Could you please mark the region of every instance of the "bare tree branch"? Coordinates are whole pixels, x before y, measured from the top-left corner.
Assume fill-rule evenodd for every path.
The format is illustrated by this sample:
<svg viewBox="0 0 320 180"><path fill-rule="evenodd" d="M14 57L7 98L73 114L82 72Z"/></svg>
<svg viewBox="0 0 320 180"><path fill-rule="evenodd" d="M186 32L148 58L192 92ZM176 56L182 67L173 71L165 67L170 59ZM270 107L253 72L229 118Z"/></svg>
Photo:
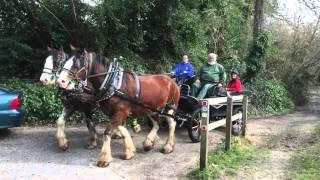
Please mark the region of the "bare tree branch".
<svg viewBox="0 0 320 180"><path fill-rule="evenodd" d="M75 5L73 0L71 0L73 9L74 20L76 23L77 24L78 24L76 12Z"/></svg>
<svg viewBox="0 0 320 180"><path fill-rule="evenodd" d="M48 12L54 17L54 20L55 18L57 22L62 26L64 30L71 38L72 39L74 38L72 36L67 29L62 22L63 21L59 21L61 20L51 11L39 0L36 1Z"/></svg>

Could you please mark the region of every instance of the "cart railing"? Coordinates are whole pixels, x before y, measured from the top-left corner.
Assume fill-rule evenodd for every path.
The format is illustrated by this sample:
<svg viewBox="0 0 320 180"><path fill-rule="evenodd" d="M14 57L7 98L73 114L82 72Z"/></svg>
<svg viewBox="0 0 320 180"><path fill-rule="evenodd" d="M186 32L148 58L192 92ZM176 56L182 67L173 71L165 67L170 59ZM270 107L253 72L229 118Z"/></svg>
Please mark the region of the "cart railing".
<svg viewBox="0 0 320 180"><path fill-rule="evenodd" d="M200 126L201 131L200 162L200 170L203 170L207 168L208 144L208 131L224 125L226 125L226 133L225 150L229 150L231 143L231 135L232 121L242 118L242 127L241 131L242 131L241 135L245 136L246 132L247 110L248 100L248 96L238 95L240 96L221 97L217 98L212 98L204 99L200 102L202 103L201 116L202 118ZM220 105L222 104L227 104L227 111L226 118L216 121L209 123L210 113L210 106L215 105ZM237 102L242 101L243 105L243 111L233 115L232 116L233 108L233 102Z"/></svg>

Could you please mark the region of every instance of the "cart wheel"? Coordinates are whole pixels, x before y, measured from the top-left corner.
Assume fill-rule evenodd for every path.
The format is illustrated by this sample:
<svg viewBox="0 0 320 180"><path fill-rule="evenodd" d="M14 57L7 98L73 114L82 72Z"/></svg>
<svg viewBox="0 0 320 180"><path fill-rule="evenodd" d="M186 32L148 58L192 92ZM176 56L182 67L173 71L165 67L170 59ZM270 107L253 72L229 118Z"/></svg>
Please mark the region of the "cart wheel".
<svg viewBox="0 0 320 180"><path fill-rule="evenodd" d="M201 114L201 108L195 110L188 122L188 134L192 142L195 143L199 142L200 140L201 131L200 130Z"/></svg>
<svg viewBox="0 0 320 180"><path fill-rule="evenodd" d="M242 134L242 130L243 122L241 117L240 119L238 119L234 121L233 120L232 131L232 135L237 136L243 135ZM234 114L236 114L243 111L241 110L243 109L239 109L235 111Z"/></svg>

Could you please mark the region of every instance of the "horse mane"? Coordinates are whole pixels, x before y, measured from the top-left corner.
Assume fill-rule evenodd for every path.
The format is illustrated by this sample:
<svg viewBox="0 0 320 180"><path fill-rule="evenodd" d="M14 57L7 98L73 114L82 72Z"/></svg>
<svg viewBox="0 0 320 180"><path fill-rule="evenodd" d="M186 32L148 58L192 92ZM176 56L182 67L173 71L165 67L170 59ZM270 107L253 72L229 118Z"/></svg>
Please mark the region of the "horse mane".
<svg viewBox="0 0 320 180"><path fill-rule="evenodd" d="M94 52L92 52L92 60L91 64L92 62L91 69L91 74L95 74L96 73L95 71L97 67L97 66L101 65L107 68L110 64L110 59L102 55L98 54Z"/></svg>
<svg viewBox="0 0 320 180"><path fill-rule="evenodd" d="M49 54L50 55L51 55L53 60L56 61L57 60L59 51L56 49L52 49Z"/></svg>
<svg viewBox="0 0 320 180"><path fill-rule="evenodd" d="M53 67L56 68L58 68L59 64L63 63L65 62L60 62L61 60L58 62L59 58L58 60L59 52L59 50L57 49L52 49L49 54L50 55L52 56L53 63ZM64 52L65 55L68 56L68 54Z"/></svg>

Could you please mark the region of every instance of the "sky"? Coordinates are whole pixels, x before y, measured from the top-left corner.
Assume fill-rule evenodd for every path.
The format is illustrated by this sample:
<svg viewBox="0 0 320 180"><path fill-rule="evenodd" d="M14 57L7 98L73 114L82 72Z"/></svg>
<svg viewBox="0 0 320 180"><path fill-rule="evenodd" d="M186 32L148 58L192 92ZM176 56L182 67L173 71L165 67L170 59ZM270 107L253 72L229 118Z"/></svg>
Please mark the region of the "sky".
<svg viewBox="0 0 320 180"><path fill-rule="evenodd" d="M299 0L278 0L279 6L279 13L282 15L284 15L290 19L290 20L295 22L300 18L302 22L307 23L315 23L317 16L309 9L302 3L299 3ZM310 0L308 1L313 1L318 5L320 6L320 0ZM318 12L320 12L320 9L318 9Z"/></svg>

